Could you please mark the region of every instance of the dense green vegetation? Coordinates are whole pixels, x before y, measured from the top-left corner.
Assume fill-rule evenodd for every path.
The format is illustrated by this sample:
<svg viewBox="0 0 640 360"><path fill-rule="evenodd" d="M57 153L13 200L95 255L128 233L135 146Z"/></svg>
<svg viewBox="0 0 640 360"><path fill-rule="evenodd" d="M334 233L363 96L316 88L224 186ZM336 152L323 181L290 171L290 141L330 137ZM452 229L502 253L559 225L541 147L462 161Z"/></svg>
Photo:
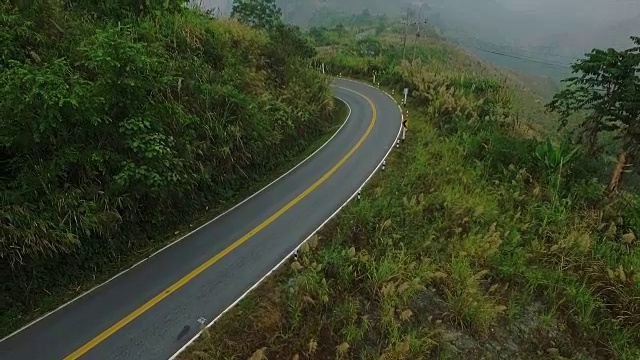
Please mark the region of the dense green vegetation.
<svg viewBox="0 0 640 360"><path fill-rule="evenodd" d="M331 73L371 81L374 69L383 88L398 95L404 85L412 88L408 109L410 116L408 140L388 161L387 172L379 174L363 193L363 199L346 207L342 214L302 248L301 255L281 269L209 329L180 357L184 359L422 359L431 358L450 359L512 358L525 359L638 359L640 355L640 277L635 273L640 266L640 250L636 237L640 228L640 196L623 190L614 197L605 196L605 183L595 175L608 166L600 154L569 140L567 132L556 133L557 123L544 133L530 134L526 122L550 123L557 118L543 112L542 103L528 102L521 89L439 38L429 37L403 49L402 38L392 26L375 37L357 38L362 27L337 26L309 32L319 46L318 63L324 62ZM521 104L538 109L534 112L548 119L518 118Z"/></svg>
<svg viewBox="0 0 640 360"><path fill-rule="evenodd" d="M562 114L562 125L566 126L569 117L579 111L585 112L580 128L590 153L596 153L602 144L600 138L603 134L612 136L618 146L618 159L607 189L610 194L615 194L618 190L623 172L630 166L630 159L640 155L640 82L640 38L632 37L635 46L627 50L619 51L614 49L602 50L596 49L573 65L574 72L579 75L564 80L569 86L557 94L549 104L549 108Z"/></svg>
<svg viewBox="0 0 640 360"><path fill-rule="evenodd" d="M213 20L204 14L185 9L183 1L87 1L59 0L21 1L0 1L0 213L1 337L22 323L150 253L168 240L168 235L195 222L195 217L218 210L308 148L310 144L332 127L334 103L328 79L309 65L315 51L296 28L283 25L267 30L253 29L234 21Z"/></svg>

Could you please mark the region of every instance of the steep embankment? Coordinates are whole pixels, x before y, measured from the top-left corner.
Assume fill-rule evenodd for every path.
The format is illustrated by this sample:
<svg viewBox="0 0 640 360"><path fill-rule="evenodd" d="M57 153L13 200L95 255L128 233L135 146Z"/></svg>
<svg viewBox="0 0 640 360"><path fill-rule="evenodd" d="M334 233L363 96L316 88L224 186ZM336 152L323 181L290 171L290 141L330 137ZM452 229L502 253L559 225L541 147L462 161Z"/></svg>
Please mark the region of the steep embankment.
<svg viewBox="0 0 640 360"><path fill-rule="evenodd" d="M326 44L321 59L330 71L370 81L373 69L378 71L377 80L397 95L405 85L412 89L408 104L409 128L407 140L387 163L387 169L362 193L362 200L350 205L323 231L304 246L301 255L278 272L221 319L179 358L324 359L330 358L395 359L470 359L503 358L526 359L637 359L640 355L640 279L635 272L640 264L640 250L636 238L640 223L640 198L625 192L613 201L602 196L604 187L594 176L603 161L569 145L540 141L523 136L519 123L538 119L520 116L517 106L542 107L520 95L521 89L439 39L426 39L404 51L406 58L416 58L413 63L402 61L403 48L396 33L383 33L379 38L356 42L355 29L337 28L313 33ZM553 133L555 128L540 126L541 131ZM528 114L544 114L536 109Z"/></svg>
<svg viewBox="0 0 640 360"><path fill-rule="evenodd" d="M233 22L215 21L179 6L159 12L98 4L85 9L78 3L71 12L57 1L42 1L18 11L4 1L0 7L0 225L0 299L2 335L40 313L146 255L166 241L169 233L179 234L200 215L215 212L299 154L333 125L332 112L334 105L328 80L307 65L313 53L294 29L266 34Z"/></svg>

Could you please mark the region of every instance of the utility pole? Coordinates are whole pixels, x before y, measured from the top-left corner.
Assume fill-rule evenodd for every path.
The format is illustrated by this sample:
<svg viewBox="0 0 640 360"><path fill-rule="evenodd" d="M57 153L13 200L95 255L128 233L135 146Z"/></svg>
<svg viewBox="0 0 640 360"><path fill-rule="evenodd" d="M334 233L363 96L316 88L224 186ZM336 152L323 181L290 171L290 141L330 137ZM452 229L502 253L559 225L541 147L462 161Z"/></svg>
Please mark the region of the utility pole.
<svg viewBox="0 0 640 360"><path fill-rule="evenodd" d="M284 21L287 22L289 21L290 3L290 1L288 0L282 0L283 4L282 2L281 10L283 18Z"/></svg>
<svg viewBox="0 0 640 360"><path fill-rule="evenodd" d="M417 29L415 41L413 54L412 63L415 62L416 53L418 45L418 39L420 36L420 26L422 19L422 7L423 6L421 3L420 10L417 20L416 19Z"/></svg>
<svg viewBox="0 0 640 360"><path fill-rule="evenodd" d="M403 41L403 45L402 60L406 59L405 58L405 54L407 38L408 35L409 19L410 14L409 7L407 7L407 15L405 25L405 32Z"/></svg>

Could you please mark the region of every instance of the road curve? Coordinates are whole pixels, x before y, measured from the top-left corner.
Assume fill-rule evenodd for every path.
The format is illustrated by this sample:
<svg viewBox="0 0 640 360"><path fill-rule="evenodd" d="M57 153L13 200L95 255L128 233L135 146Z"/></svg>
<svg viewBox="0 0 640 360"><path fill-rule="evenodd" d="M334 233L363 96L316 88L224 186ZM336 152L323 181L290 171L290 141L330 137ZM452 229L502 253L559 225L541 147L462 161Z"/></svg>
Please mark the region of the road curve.
<svg viewBox="0 0 640 360"><path fill-rule="evenodd" d="M349 118L333 138L314 154L282 177L247 200L141 263L1 341L0 358L8 360L71 359L136 359L165 360L170 357L198 333L201 321L208 323L231 305L340 208L372 174L394 144L400 129L401 114L395 102L389 97L373 87L345 79L335 79L333 93L348 104L351 110Z"/></svg>

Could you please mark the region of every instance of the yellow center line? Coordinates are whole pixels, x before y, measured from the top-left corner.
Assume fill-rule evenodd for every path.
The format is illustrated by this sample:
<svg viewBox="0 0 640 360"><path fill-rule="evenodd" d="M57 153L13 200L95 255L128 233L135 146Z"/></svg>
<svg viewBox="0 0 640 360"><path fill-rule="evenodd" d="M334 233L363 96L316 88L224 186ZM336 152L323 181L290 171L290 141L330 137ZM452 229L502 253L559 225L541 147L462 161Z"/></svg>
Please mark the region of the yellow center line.
<svg viewBox="0 0 640 360"><path fill-rule="evenodd" d="M372 108L373 114L371 121L365 133L351 150L332 168L319 179L303 192L267 219L219 253L183 277L150 300L95 337L66 357L63 360L75 360L93 348L154 306L167 297L176 291L248 240L281 216L321 185L343 165L363 143L370 134L373 129L376 122L377 112L374 104L368 97L356 91L343 87L335 86L354 93L364 98Z"/></svg>

